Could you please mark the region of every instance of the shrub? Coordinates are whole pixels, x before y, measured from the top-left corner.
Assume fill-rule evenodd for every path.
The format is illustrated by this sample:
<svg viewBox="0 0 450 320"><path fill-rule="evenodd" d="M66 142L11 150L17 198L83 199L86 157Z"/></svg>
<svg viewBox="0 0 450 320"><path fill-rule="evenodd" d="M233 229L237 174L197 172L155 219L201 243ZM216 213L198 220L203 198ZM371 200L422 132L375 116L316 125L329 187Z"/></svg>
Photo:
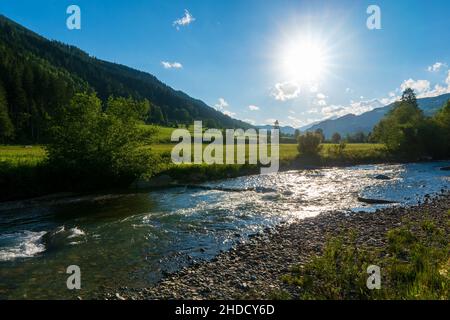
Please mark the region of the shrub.
<svg viewBox="0 0 450 320"><path fill-rule="evenodd" d="M344 156L344 152L347 146L346 142L344 141L343 141L338 144L336 144L332 146L329 148L329 152L333 157L338 158L343 158Z"/></svg>
<svg viewBox="0 0 450 320"><path fill-rule="evenodd" d="M101 102L95 95L77 94L72 100L69 106L62 111L60 115L52 121L50 142L46 147L48 154L48 164L53 168L58 171L73 184L80 184L84 187L93 186L130 183L134 179L152 170L155 159L144 146L149 139L149 132L139 126L143 116L148 110L148 102L137 102L131 99L119 98L110 98L107 103L106 111L102 110Z"/></svg>
<svg viewBox="0 0 450 320"><path fill-rule="evenodd" d="M306 133L299 136L298 139L298 151L299 151L301 155L312 156L317 156L321 150L322 146L321 147L322 138L319 134L311 132L306 132Z"/></svg>

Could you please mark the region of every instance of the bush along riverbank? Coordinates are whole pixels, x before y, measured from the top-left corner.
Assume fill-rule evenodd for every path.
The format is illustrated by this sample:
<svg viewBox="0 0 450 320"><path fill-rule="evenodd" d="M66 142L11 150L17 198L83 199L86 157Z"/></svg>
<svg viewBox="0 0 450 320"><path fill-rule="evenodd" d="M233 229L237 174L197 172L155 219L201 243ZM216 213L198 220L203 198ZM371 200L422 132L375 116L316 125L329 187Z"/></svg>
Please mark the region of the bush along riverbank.
<svg viewBox="0 0 450 320"><path fill-rule="evenodd" d="M99 293L99 299L301 299L449 299L450 194L446 193L410 208L396 207L379 210L374 213L361 212L357 213L331 212L289 224L281 225L256 236L207 262L201 262L170 275L152 288L118 288L113 291ZM369 265L380 266L380 289L368 290L367 283Z"/></svg>

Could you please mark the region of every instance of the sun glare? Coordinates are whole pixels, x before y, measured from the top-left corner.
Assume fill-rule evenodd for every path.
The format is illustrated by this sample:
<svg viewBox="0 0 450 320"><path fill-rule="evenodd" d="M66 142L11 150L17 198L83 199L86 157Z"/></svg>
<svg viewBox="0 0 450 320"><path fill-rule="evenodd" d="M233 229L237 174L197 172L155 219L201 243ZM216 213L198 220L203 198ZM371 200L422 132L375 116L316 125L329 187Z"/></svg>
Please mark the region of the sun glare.
<svg viewBox="0 0 450 320"><path fill-rule="evenodd" d="M282 54L282 62L285 75L289 77L292 80L301 83L319 81L324 72L326 65L326 60L324 48L312 41L306 41L288 45Z"/></svg>

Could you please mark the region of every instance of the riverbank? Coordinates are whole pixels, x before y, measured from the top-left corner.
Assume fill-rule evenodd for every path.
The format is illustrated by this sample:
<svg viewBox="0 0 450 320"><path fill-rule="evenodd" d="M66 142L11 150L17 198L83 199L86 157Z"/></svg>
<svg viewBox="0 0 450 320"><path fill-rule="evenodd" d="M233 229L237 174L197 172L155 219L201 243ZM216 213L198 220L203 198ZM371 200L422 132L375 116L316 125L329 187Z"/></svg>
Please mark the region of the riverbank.
<svg viewBox="0 0 450 320"><path fill-rule="evenodd" d="M159 144L149 146L158 159L153 166L154 170L133 182L118 185L116 181L90 181L90 177L74 179L70 172L62 172L55 169L46 164L46 154L42 146L0 146L0 202L29 199L59 193L79 193L79 194L108 192L109 188L124 189L129 186L133 189L147 189L169 187L175 184L189 184L257 174L261 171L258 165L242 164L218 165L176 165L172 163L170 155L173 144ZM383 145L375 144L350 144L340 153L335 150L336 145L330 144L324 144L320 156L313 158L299 157L296 144L280 144L280 171L339 166L400 162L388 154Z"/></svg>
<svg viewBox="0 0 450 320"><path fill-rule="evenodd" d="M298 287L283 281L283 276L289 274L293 267L307 264L314 257L321 254L328 238L335 236L348 237L351 229L356 232L356 245L381 250L387 245L387 231L406 225L411 222L419 222L430 219L438 226L446 229L446 237L449 238L449 226L450 194L447 192L416 206L406 208L396 207L378 210L374 213L359 212L350 214L341 212L324 213L312 218L307 218L295 223L280 225L254 237L226 252L220 254L211 261L195 264L165 278L154 287L133 289L129 288L122 288L99 295L101 299L248 299L265 299L289 297L294 298L298 297Z"/></svg>

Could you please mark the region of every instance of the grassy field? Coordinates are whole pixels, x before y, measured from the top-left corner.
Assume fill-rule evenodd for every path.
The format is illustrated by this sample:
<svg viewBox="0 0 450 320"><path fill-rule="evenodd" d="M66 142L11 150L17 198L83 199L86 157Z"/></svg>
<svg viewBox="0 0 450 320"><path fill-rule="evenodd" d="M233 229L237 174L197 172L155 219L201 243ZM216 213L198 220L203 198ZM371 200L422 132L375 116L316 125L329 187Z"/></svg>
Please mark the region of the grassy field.
<svg viewBox="0 0 450 320"><path fill-rule="evenodd" d="M381 144L348 144L344 150L340 153L337 152L337 145L333 144L324 144L321 153L321 158L326 161L340 158L348 161L357 163L369 158L378 161L383 160L386 155L385 147ZM0 163L17 164L25 164L29 165L36 164L44 160L46 154L44 148L38 145L30 146L11 146L0 146ZM153 141L149 146L153 151L166 157L170 157L170 153L175 144L170 142L171 134L175 128L144 125L143 128L153 132ZM298 156L297 144L280 144L280 161L291 161ZM246 148L246 159L248 159L248 145ZM190 126L188 131L193 132L193 126ZM203 144L204 149L208 144Z"/></svg>
<svg viewBox="0 0 450 320"><path fill-rule="evenodd" d="M0 162L12 164L35 164L45 159L45 149L41 146L11 146L0 146ZM348 144L344 150L341 156L346 159L355 160L366 159L370 158L377 159L382 159L385 154L385 149L383 145L379 144ZM290 161L296 158L298 155L297 145L293 144L280 144L280 161ZM165 143L157 143L148 146L154 153L170 155L171 151L175 144ZM332 159L339 156L334 153L335 144L323 144L323 148L320 155L325 159ZM246 159L248 159L248 146L246 146ZM204 149L207 145L203 144ZM235 146L235 151L237 147Z"/></svg>
<svg viewBox="0 0 450 320"><path fill-rule="evenodd" d="M38 163L44 160L46 153L43 147L37 145L31 146L12 146L8 145L6 146L0 146L0 163L6 163L12 165L33 165Z"/></svg>

